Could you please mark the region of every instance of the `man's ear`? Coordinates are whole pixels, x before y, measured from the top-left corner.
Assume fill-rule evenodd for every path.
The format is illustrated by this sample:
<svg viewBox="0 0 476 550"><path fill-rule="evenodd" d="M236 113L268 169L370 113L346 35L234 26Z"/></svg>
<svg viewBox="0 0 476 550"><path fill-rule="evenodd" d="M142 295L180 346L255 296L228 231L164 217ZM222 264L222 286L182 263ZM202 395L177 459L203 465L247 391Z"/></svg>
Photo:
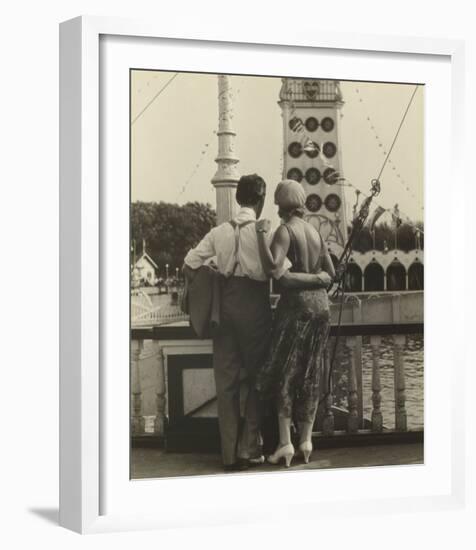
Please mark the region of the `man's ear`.
<svg viewBox="0 0 476 550"><path fill-rule="evenodd" d="M261 217L260 216L263 210L265 201L265 196L262 196L256 206L256 209L257 217Z"/></svg>

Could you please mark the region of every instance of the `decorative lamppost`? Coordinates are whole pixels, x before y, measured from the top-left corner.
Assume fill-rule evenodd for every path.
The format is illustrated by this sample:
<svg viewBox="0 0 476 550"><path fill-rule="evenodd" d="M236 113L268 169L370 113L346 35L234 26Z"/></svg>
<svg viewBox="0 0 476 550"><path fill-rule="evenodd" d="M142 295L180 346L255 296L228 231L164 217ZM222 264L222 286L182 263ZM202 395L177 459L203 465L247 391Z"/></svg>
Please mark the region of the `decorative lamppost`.
<svg viewBox="0 0 476 550"><path fill-rule="evenodd" d="M239 160L235 153L235 133L232 126L233 113L232 92L230 84L230 77L226 75L218 75L218 92L219 124L217 133L218 139L218 154L215 160L218 166L217 171L212 179L212 183L216 190L216 202L217 224L225 222L232 219L236 210L236 205L234 194L239 178L236 166Z"/></svg>

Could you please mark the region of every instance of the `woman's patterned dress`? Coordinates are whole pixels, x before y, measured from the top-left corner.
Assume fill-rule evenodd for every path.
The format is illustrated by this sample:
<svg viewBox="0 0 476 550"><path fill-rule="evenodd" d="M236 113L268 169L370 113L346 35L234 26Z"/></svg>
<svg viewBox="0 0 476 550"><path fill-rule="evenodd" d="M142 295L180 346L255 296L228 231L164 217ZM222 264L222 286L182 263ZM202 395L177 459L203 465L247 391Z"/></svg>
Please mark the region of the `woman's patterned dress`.
<svg viewBox="0 0 476 550"><path fill-rule="evenodd" d="M326 289L310 290L284 289L276 309L269 355L257 377L257 387L264 400L274 399L279 416L289 418L293 417L297 422L313 422L318 407L321 373L322 373L321 358L328 339L330 324L329 302ZM286 225L290 235L291 243L288 256L293 265L292 271L305 272L297 254L297 246L292 229Z"/></svg>

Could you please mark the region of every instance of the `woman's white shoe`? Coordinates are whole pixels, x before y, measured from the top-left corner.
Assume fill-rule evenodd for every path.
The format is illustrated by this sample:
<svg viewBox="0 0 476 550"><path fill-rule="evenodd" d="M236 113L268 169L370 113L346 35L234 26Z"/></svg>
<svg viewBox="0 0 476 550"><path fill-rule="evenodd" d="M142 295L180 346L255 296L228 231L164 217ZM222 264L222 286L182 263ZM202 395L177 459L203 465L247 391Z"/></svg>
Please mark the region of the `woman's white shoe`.
<svg viewBox="0 0 476 550"><path fill-rule="evenodd" d="M278 448L272 455L270 455L267 459L269 463L274 464L278 464L283 457L284 461L287 468L289 468L295 451L293 446L291 443Z"/></svg>
<svg viewBox="0 0 476 550"><path fill-rule="evenodd" d="M304 460L304 461L307 465L309 463L309 459L313 449L312 442L310 441L305 441L301 443L300 442L299 449L302 453Z"/></svg>

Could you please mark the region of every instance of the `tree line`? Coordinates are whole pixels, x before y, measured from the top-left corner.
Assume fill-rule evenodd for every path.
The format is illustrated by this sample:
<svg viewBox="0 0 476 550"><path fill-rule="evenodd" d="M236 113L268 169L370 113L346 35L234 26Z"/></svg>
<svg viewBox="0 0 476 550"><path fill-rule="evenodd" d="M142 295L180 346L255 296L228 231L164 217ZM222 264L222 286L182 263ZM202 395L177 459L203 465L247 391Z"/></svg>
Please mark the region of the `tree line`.
<svg viewBox="0 0 476 550"><path fill-rule="evenodd" d="M131 238L135 247L136 258L139 258L143 251L143 242L146 242L146 250L159 267L159 276L164 277L165 273L165 265L169 264L169 272L174 273L176 267L181 268L186 253L197 244L210 229L216 225L216 213L209 203L189 202L181 206L164 202L146 202L138 201L131 204ZM135 252L131 246L131 256Z"/></svg>

